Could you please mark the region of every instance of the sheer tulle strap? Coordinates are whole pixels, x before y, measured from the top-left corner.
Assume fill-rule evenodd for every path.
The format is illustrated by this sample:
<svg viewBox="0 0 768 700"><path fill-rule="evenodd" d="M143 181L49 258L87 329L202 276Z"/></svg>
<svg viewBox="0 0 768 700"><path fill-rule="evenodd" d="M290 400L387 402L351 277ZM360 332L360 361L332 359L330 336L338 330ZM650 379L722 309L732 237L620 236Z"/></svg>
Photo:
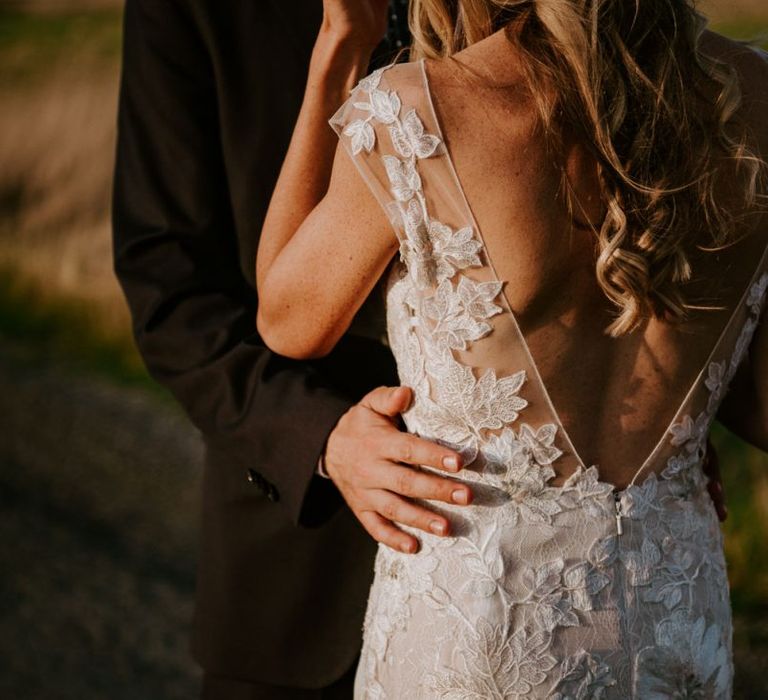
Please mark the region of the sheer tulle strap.
<svg viewBox="0 0 768 700"><path fill-rule="evenodd" d="M575 454L546 397L537 375L503 299L503 284L496 276L446 150L426 83L423 62L386 67L363 80L330 122L367 183L386 213L400 241L400 256L394 269L399 292L389 297L389 339L399 363L402 382L416 387L414 405L408 416L408 429L452 445L463 452L470 463L479 455L481 469L484 448L501 436L533 454L511 427L525 410L525 422L520 424L521 436L529 436L540 462L531 461L531 468L549 477L550 463L562 455L562 463L574 469ZM525 384L526 398L520 394Z"/></svg>
<svg viewBox="0 0 768 700"><path fill-rule="evenodd" d="M415 109L404 106L400 91L408 90L406 66L397 67L390 65L378 70L361 80L329 122L339 137L344 147L388 217L403 246L414 248L419 247L414 229L426 210L417 161L437 155L440 145L439 138L427 133ZM389 83L388 73L392 68L399 72L401 84L396 92Z"/></svg>

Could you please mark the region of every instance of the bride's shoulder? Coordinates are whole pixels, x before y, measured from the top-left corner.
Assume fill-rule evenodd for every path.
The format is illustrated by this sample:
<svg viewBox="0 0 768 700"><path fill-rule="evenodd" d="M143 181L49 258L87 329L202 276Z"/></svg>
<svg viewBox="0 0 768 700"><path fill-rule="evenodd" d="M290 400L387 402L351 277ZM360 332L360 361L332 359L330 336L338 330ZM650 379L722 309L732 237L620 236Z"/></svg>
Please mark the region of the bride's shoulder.
<svg viewBox="0 0 768 700"><path fill-rule="evenodd" d="M394 91L402 98L409 98L413 99L419 96L423 89L422 67L420 62L400 62L389 64L376 69L360 80L352 93L364 93L371 94Z"/></svg>
<svg viewBox="0 0 768 700"><path fill-rule="evenodd" d="M384 66L373 71L360 80L352 90L350 95L330 121L334 128L353 139L353 150L356 155L363 149L370 154L381 136L395 128L404 117L414 111L419 115L428 110L421 64L414 63L397 63Z"/></svg>

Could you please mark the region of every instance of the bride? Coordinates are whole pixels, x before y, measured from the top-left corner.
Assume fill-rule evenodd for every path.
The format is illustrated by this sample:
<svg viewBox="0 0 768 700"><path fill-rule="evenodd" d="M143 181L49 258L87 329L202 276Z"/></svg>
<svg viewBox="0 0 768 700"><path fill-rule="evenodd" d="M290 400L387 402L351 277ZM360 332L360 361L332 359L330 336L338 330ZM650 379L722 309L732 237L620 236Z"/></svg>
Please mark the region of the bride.
<svg viewBox="0 0 768 700"><path fill-rule="evenodd" d="M768 63L755 51L711 32L686 0L413 0L411 61L375 71L358 82L386 19L384 0L325 0L325 18L313 56L305 101L261 237L258 255L259 330L273 350L291 357L320 357L333 347L370 293L386 295L388 340L413 399L403 418L409 431L449 446L461 455L463 467L453 478L473 495L469 506L393 496L380 510L402 528L383 529L369 598L355 692L360 698L728 698L732 690L731 614L721 532L701 474L706 438L715 417L747 441L768 452L768 327L764 320L768 282L768 226L764 156L768 151ZM369 531L384 519L371 507L355 512ZM444 528L426 533L436 512ZM337 153L325 119L341 138ZM345 498L350 486L336 479Z"/></svg>

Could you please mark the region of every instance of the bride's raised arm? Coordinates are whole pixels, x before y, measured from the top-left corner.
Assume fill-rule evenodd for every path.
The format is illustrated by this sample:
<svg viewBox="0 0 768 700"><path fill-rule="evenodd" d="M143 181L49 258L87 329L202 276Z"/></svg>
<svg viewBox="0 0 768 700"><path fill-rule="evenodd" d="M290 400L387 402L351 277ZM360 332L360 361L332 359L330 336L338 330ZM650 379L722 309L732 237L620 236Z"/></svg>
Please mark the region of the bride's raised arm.
<svg viewBox="0 0 768 700"><path fill-rule="evenodd" d="M256 276L259 299L257 325L262 338L274 351L287 357L306 358L321 356L329 352L341 336L387 266L397 247L396 234L347 154L339 146L328 121L366 69L373 49L386 28L387 0L326 0L324 21L313 52L304 100L262 230L257 255Z"/></svg>

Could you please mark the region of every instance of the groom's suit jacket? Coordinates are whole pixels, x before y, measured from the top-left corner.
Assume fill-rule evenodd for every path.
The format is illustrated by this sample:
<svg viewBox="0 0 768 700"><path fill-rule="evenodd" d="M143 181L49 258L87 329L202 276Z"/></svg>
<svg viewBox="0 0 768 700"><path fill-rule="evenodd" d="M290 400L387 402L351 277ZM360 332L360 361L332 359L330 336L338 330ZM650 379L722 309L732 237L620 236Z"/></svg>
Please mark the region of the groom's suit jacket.
<svg viewBox="0 0 768 700"><path fill-rule="evenodd" d="M310 363L287 360L268 351L255 333L255 254L261 225L301 102L311 50L322 15L321 1L251 0L128 0L126 4L113 217L115 270L131 308L136 341L151 374L174 394L204 436L207 453L204 473L196 607L191 644L193 654L207 672L234 678L301 687L325 686L348 670L360 648L362 623L376 545L352 515L331 482L313 474L328 434L348 407L374 386L397 383L392 355L381 342L348 334L328 358Z"/></svg>

